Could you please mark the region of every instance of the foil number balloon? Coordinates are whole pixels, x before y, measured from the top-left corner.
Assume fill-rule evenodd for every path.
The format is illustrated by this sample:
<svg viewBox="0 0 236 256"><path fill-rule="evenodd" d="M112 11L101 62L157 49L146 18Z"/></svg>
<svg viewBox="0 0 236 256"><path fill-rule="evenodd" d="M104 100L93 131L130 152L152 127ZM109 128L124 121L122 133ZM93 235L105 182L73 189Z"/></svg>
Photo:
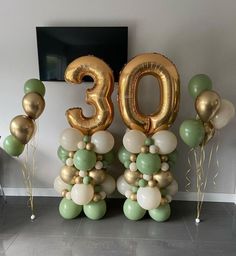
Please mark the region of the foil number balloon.
<svg viewBox="0 0 236 256"><path fill-rule="evenodd" d="M179 107L179 95L180 91L179 86L179 76L175 65L163 55L155 53L145 54L139 55L132 59L124 68L121 73L119 81L119 88L118 99L120 112L126 125L131 129L140 130L148 134L152 134L159 130L167 129L175 120ZM160 87L160 106L156 111L156 112L148 116L140 113L137 103L137 89L140 79L146 75L153 75L159 81Z"/></svg>
<svg viewBox="0 0 236 256"><path fill-rule="evenodd" d="M86 102L94 107L96 113L91 117L86 117L84 116L81 108L74 108L68 109L66 114L68 121L72 127L78 129L84 133L90 135L99 130L105 130L112 122L114 113L113 106L111 99L111 95L113 90L114 84L114 80L112 71L107 64L103 61L93 56L85 56L77 59L70 63L65 72L65 78L66 82L73 84L80 84L84 76L89 76L93 78L94 82L94 87L87 90L86 95Z"/></svg>

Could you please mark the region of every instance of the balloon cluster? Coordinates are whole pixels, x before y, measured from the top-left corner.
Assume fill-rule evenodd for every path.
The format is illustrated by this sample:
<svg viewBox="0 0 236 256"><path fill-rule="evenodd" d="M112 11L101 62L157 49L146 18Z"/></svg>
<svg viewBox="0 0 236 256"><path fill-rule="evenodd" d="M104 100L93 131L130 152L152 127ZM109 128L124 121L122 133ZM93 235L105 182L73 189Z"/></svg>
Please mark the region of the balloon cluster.
<svg viewBox="0 0 236 256"><path fill-rule="evenodd" d="M40 80L36 79L31 79L26 81L24 85L24 89L25 95L22 100L22 105L26 115L18 115L12 119L10 125L10 129L11 135L7 136L3 142L3 146L5 150L9 155L14 156L19 156L24 150L25 144L27 144L30 140L34 134L36 130L36 125L34 120L38 118L42 113L45 107L44 94L45 96L45 86Z"/></svg>
<svg viewBox="0 0 236 256"><path fill-rule="evenodd" d="M200 145L206 145L209 141L215 135L215 130L219 130L228 124L235 114L235 109L232 103L229 101L220 97L219 94L212 90L212 81L207 75L203 74L198 74L193 77L190 81L188 86L190 95L195 99L195 107L197 114L197 118L185 120L180 127L180 135L182 139L186 144L192 148L194 148Z"/></svg>
<svg viewBox="0 0 236 256"><path fill-rule="evenodd" d="M170 169L175 163L177 157L176 153L177 139L173 133L167 130L162 130L155 133L152 137L148 137L142 132L138 130L128 130L123 137L123 145L119 151L118 155L120 160L126 169L123 175L118 178L117 183L117 188L119 192L127 197L123 207L124 213L129 220L139 220L144 216L147 209L151 218L157 221L164 221L168 219L171 212L169 203L171 202L172 198L178 191L178 185L172 174Z"/></svg>
<svg viewBox="0 0 236 256"><path fill-rule="evenodd" d="M102 218L106 212L106 203L104 199L115 190L115 181L113 177L106 173L106 168L114 161L114 155L112 150L114 145L114 139L111 133L107 131L96 131L91 136L85 135L77 129L73 128L67 128L62 133L60 137L60 145L57 152L58 156L65 165L61 168L60 175L54 180L54 188L63 198L59 206L59 211L62 217L66 219L71 219L76 217L81 213L82 209L88 218L96 220Z"/></svg>

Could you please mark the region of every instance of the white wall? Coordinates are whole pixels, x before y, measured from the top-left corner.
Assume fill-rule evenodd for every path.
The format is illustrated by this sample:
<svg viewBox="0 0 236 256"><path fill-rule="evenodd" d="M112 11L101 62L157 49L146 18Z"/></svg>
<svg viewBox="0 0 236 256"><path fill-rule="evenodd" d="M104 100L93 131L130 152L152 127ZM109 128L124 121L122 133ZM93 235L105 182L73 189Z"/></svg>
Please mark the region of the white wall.
<svg viewBox="0 0 236 256"><path fill-rule="evenodd" d="M11 119L18 114L24 114L20 104L23 96L23 85L26 80L33 77L38 77L38 69L35 26L118 26L123 25L129 27L129 58L143 52L159 52L169 57L177 66L181 79L181 101L180 112L173 128L177 135L179 125L183 119L195 116L193 102L187 92L187 84L192 75L199 73L206 73L211 77L214 83L214 88L223 98L227 98L236 104L236 92L235 88L236 78L236 20L235 16L236 2L228 0L223 1L217 0L178 0L151 0L147 1L135 0L120 1L102 0L87 1L75 0L66 1L58 0L43 0L39 1L25 0L18 1L16 0L6 1L1 0L0 7L0 81L1 85L0 102L0 134L3 138L9 134L8 127ZM59 134L68 125L64 113L69 107L82 106L88 114L90 110L84 101L84 92L88 85L78 86L69 86L61 82L47 82L46 87L46 109L39 121L40 125L38 134L37 165L34 187L39 188L51 188L54 178L58 175L61 164L56 155ZM212 177L209 178L209 192L232 194L235 192L236 140L235 131L236 119L222 131L219 137L220 148L219 153L219 159L223 170L218 177L216 187L212 183ZM16 160L11 160L1 151L1 168L0 173L1 181L5 187L23 187L21 173L16 164ZM179 160L174 173L180 185L180 190L185 191L185 173L187 169L187 148L179 139ZM117 86L113 94L113 100L116 107L115 118L110 129L114 134L119 147L125 128L119 115L116 102ZM148 93L152 86L143 87L140 89L146 93L140 104L147 111L154 108L155 99L152 93ZM117 162L112 168L113 175L117 176L123 171L122 166ZM153 102L151 107L149 101Z"/></svg>

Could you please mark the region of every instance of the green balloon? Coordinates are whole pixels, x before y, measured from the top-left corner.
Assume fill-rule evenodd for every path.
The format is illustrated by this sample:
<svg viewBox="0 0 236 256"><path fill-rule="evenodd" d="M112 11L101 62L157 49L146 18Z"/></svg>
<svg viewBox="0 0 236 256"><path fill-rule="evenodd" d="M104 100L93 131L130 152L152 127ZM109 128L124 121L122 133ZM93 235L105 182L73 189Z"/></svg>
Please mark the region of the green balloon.
<svg viewBox="0 0 236 256"><path fill-rule="evenodd" d="M110 165L114 162L115 158L115 155L112 149L111 151L110 151L107 153L103 155L103 160L107 163L105 164Z"/></svg>
<svg viewBox="0 0 236 256"><path fill-rule="evenodd" d="M199 120L191 119L187 120L185 120L181 125L179 131L180 135L182 139L186 144L192 148L193 148L199 145L203 140L205 135L205 131L203 123Z"/></svg>
<svg viewBox="0 0 236 256"><path fill-rule="evenodd" d="M36 79L30 79L26 81L24 85L24 90L25 94L32 92L33 92L40 94L43 98L45 94L45 87L44 85L40 80Z"/></svg>
<svg viewBox="0 0 236 256"><path fill-rule="evenodd" d="M126 199L126 200L123 206L123 211L126 217L130 220L139 220L143 218L146 212L146 210L141 207L137 202L138 201L133 201L130 199Z"/></svg>
<svg viewBox="0 0 236 256"><path fill-rule="evenodd" d="M20 142L17 138L12 135L10 135L6 137L3 143L3 147L4 149L9 155L14 156L19 156L24 150L25 145Z"/></svg>
<svg viewBox="0 0 236 256"><path fill-rule="evenodd" d="M67 158L69 158L69 151L65 150L62 146L59 146L57 151L57 155L62 162L65 163L66 163Z"/></svg>
<svg viewBox="0 0 236 256"><path fill-rule="evenodd" d="M138 185L141 187L145 187L147 184L149 182L143 179L141 179L138 181Z"/></svg>
<svg viewBox="0 0 236 256"><path fill-rule="evenodd" d="M119 149L118 153L118 157L120 161L120 162L124 164L126 161L130 161L130 157L131 153L130 152L126 150L124 146L123 146Z"/></svg>
<svg viewBox="0 0 236 256"><path fill-rule="evenodd" d="M203 74L199 74L194 76L193 76L189 82L188 86L189 92L189 93L194 99L202 92L206 90L211 90L212 88L212 82L210 78L207 75Z"/></svg>
<svg viewBox="0 0 236 256"><path fill-rule="evenodd" d="M96 162L96 153L94 151L83 149L79 149L74 155L73 161L75 166L77 169L85 171L90 170L95 166Z"/></svg>
<svg viewBox="0 0 236 256"><path fill-rule="evenodd" d="M83 209L86 216L90 219L94 220L98 220L102 218L105 215L106 211L106 204L105 200L101 200L97 202L92 202L83 206Z"/></svg>
<svg viewBox="0 0 236 256"><path fill-rule="evenodd" d="M175 166L177 160L178 154L177 150L174 150L173 152L168 155L168 163L171 169L172 168Z"/></svg>
<svg viewBox="0 0 236 256"><path fill-rule="evenodd" d="M63 198L60 203L59 208L59 212L61 216L65 219L71 219L76 218L80 214L82 210L82 206L80 205L75 204L72 200L69 200L65 198Z"/></svg>
<svg viewBox="0 0 236 256"><path fill-rule="evenodd" d="M168 219L169 219L171 213L171 209L169 204L165 204L163 205L162 205L157 208L150 210L149 209L149 214L151 218L158 222L163 222L167 220Z"/></svg>
<svg viewBox="0 0 236 256"><path fill-rule="evenodd" d="M161 166L161 162L160 158L158 154L146 153L140 153L137 158L136 163L138 170L144 174L146 174L150 175L157 171L159 171Z"/></svg>

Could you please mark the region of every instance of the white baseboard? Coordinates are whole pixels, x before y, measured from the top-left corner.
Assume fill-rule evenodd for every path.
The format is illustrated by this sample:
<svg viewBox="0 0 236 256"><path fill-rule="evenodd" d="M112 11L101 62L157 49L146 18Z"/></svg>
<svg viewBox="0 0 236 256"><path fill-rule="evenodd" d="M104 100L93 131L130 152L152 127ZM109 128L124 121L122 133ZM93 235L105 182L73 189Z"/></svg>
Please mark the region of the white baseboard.
<svg viewBox="0 0 236 256"><path fill-rule="evenodd" d="M205 193L204 200L204 201L213 202L227 202L236 203L236 194L213 193ZM59 197L59 196L56 191L52 188L33 188L33 195L35 196L48 197ZM197 193L195 192L178 192L176 196L175 195L174 200L189 201L197 201ZM24 188L13 188L5 187L3 189L6 196L27 196L26 189ZM118 198L120 197L117 193L116 195L115 193L114 198Z"/></svg>

